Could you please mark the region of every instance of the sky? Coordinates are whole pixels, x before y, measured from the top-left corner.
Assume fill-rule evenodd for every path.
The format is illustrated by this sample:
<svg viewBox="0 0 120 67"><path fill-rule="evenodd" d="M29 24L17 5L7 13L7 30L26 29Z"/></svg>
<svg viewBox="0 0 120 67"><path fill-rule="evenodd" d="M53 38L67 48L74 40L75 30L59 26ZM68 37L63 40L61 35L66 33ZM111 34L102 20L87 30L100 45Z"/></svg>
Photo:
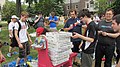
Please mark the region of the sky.
<svg viewBox="0 0 120 67"><path fill-rule="evenodd" d="M7 0L10 1L15 1L16 3L16 0ZM22 3L24 0L21 0Z"/></svg>

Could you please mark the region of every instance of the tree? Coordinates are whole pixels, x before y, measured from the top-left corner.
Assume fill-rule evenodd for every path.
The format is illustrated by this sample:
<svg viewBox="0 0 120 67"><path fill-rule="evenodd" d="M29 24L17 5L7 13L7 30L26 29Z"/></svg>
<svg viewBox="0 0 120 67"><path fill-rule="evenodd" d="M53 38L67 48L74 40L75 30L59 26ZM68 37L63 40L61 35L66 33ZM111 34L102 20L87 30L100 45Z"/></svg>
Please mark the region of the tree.
<svg viewBox="0 0 120 67"><path fill-rule="evenodd" d="M13 2L6 1L5 5L3 5L2 12L3 13L1 13L3 18L6 20L12 16L12 15L16 15L16 7L14 6L16 6L15 2L11 1Z"/></svg>
<svg viewBox="0 0 120 67"><path fill-rule="evenodd" d="M16 0L16 13L18 17L20 17L21 9L21 0Z"/></svg>
<svg viewBox="0 0 120 67"><path fill-rule="evenodd" d="M100 14L104 12L106 9L110 7L112 3L111 4L110 0L96 0L96 4L95 2L96 6L95 8L98 9L98 13Z"/></svg>
<svg viewBox="0 0 120 67"><path fill-rule="evenodd" d="M28 6L30 9L31 5L32 4L34 3L32 2L37 3L37 0L26 0L26 4L27 3L30 5Z"/></svg>
<svg viewBox="0 0 120 67"><path fill-rule="evenodd" d="M115 15L118 14L120 14L120 0L115 0L115 1L111 7L114 9L115 13Z"/></svg>
<svg viewBox="0 0 120 67"><path fill-rule="evenodd" d="M62 7L63 0L41 0L41 2L35 4L35 8L36 12L42 11L42 13L43 11L45 16L49 16L49 13L53 11L55 11L57 15L59 15L63 14L63 5Z"/></svg>

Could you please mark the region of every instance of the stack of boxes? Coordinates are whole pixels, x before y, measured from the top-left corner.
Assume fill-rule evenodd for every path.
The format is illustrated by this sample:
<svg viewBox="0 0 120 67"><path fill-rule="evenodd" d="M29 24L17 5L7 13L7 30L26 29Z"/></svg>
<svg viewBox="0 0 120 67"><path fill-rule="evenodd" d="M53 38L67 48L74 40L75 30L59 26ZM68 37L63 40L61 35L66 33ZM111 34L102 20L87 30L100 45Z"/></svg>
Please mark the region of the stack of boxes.
<svg viewBox="0 0 120 67"><path fill-rule="evenodd" d="M48 45L49 55L51 59L52 64L55 66L69 60L69 55L70 55L72 51L71 52L72 44L70 40L70 39L72 35L72 33L66 32L49 32L45 34L47 35L46 36L48 41Z"/></svg>

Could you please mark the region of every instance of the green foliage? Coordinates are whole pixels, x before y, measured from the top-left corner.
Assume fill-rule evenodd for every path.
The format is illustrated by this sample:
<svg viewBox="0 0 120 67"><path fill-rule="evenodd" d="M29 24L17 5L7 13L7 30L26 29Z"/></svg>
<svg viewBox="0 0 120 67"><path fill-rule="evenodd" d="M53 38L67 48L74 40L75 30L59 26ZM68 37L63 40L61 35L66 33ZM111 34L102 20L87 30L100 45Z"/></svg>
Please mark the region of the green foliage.
<svg viewBox="0 0 120 67"><path fill-rule="evenodd" d="M111 4L110 0L96 0L96 7L98 10L99 15L100 14L104 12L107 8L111 7L112 3Z"/></svg>
<svg viewBox="0 0 120 67"><path fill-rule="evenodd" d="M2 11L1 13L3 18L7 19L11 17L11 15L15 15L16 13L16 7L14 6L16 6L15 2L11 1L12 2L6 1L5 5L3 6Z"/></svg>
<svg viewBox="0 0 120 67"><path fill-rule="evenodd" d="M6 1L6 2L3 6L1 14L2 14L2 19L7 20L7 21L11 19L10 18L12 15L16 15L16 3L13 1ZM26 5L22 5L21 7L23 8L20 10L26 10Z"/></svg>
<svg viewBox="0 0 120 67"><path fill-rule="evenodd" d="M49 16L49 13L53 11L55 11L57 15L59 15L63 14L63 9L62 5L63 1L62 3L63 0L58 1L60 0L43 0L40 2L35 4L35 8L36 12L40 11L44 12L45 17L46 16Z"/></svg>
<svg viewBox="0 0 120 67"><path fill-rule="evenodd" d="M120 0L115 0L115 1L112 6L113 10L114 8L115 14L120 14Z"/></svg>

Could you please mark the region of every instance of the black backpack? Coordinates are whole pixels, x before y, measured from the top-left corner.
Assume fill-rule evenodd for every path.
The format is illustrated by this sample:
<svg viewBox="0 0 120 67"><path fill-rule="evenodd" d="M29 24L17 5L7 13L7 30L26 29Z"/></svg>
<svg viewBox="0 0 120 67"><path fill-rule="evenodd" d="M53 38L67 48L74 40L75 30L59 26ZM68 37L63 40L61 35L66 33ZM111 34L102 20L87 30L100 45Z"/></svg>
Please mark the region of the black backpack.
<svg viewBox="0 0 120 67"><path fill-rule="evenodd" d="M13 44L13 46L18 47L18 43L15 37L15 29L14 28L16 27L13 27L13 37L11 41ZM19 21L17 21L17 22L19 26L18 30L18 34L17 34L19 38L19 32L21 29L21 25ZM25 24L26 24L26 23L25 22Z"/></svg>

